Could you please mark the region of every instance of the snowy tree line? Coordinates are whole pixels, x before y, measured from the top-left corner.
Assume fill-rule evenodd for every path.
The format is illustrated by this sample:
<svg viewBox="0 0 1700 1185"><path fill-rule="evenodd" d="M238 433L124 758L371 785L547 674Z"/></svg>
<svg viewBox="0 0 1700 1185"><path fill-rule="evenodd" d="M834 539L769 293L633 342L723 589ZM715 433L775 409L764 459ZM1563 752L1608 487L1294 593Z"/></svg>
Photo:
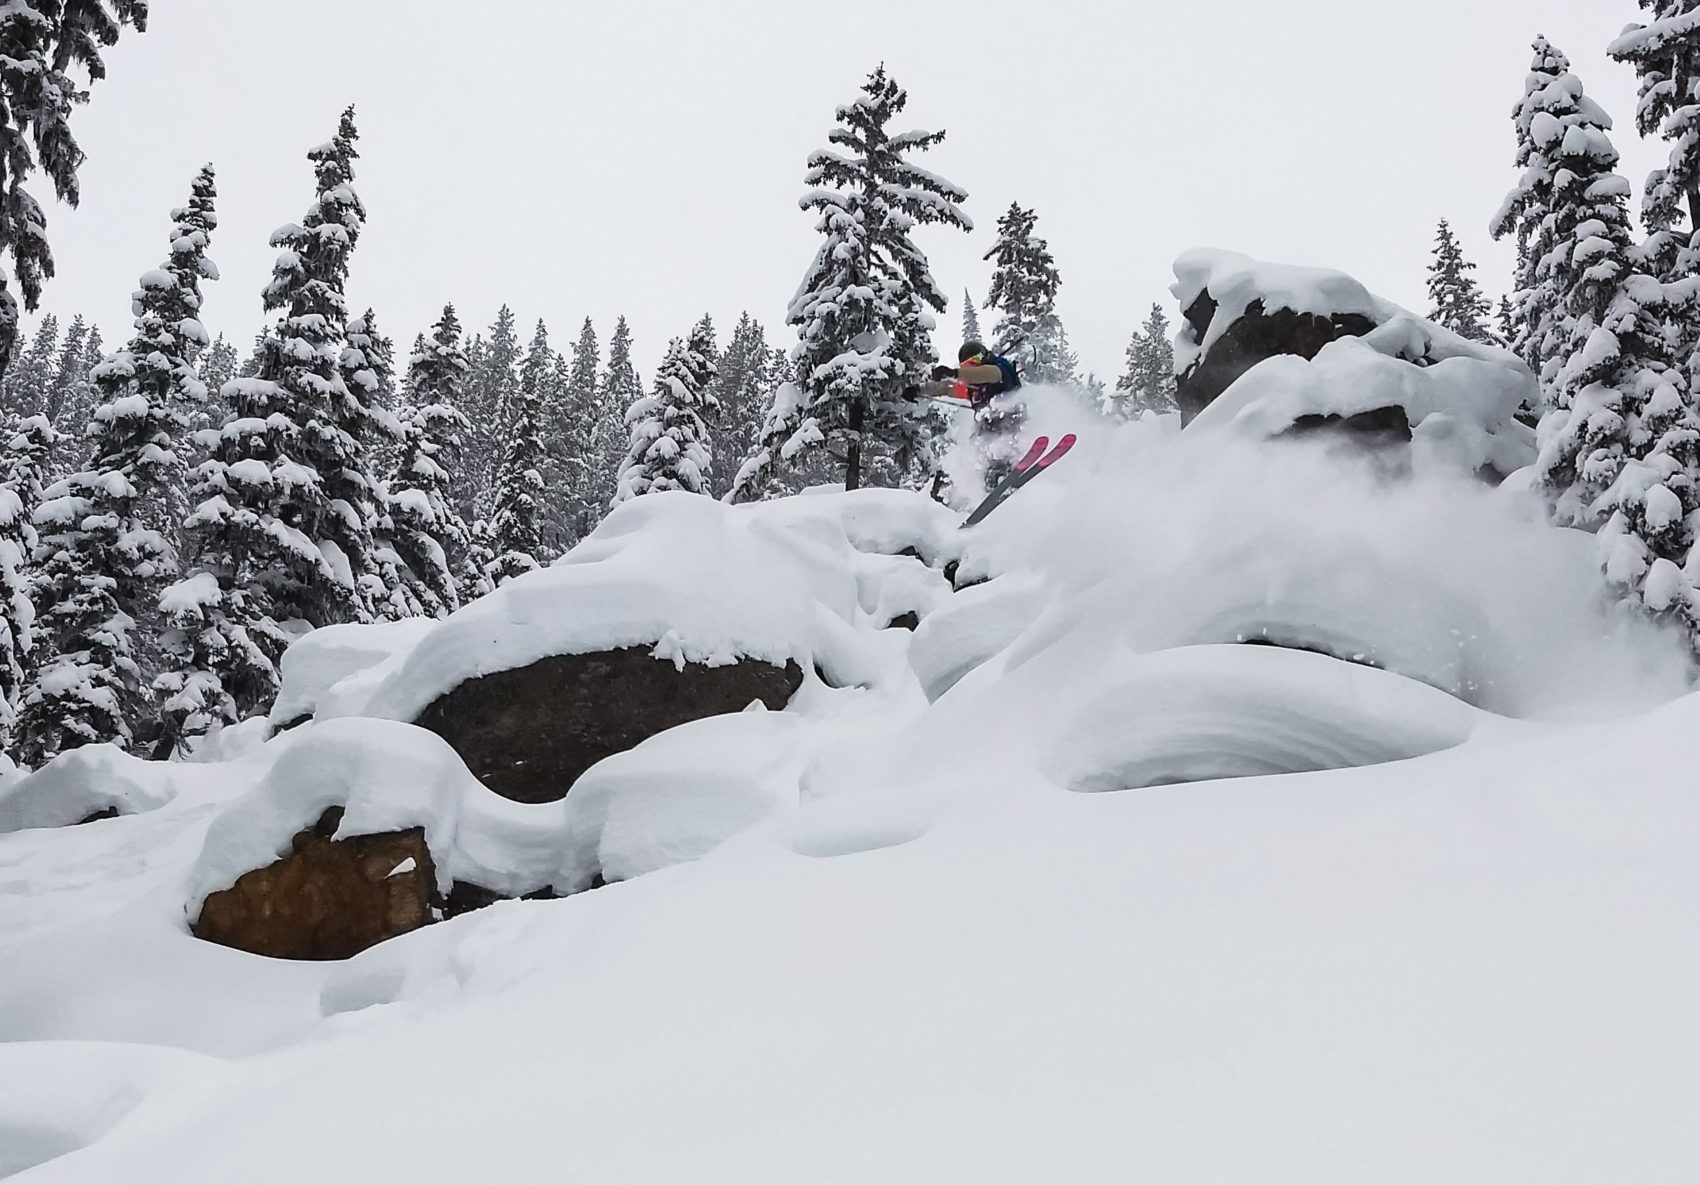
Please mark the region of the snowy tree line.
<svg viewBox="0 0 1700 1185"><path fill-rule="evenodd" d="M205 284L215 281L216 184L210 165L195 178L186 206L172 212L164 263L144 273L132 297L133 337L111 353L80 317L64 331L48 316L0 383L0 603L0 743L30 766L82 744L108 742L160 758L181 752L210 730L267 710L276 694L281 653L303 631L331 624L444 615L495 586L550 561L590 531L611 503L659 488L725 495L731 475L713 472L711 455L748 453L771 391L792 373L791 363L746 313L722 348L706 315L671 350L647 393L633 364L631 330L620 317L604 351L588 318L567 353L555 348L543 322L522 342L514 312L503 306L486 332L468 337L452 304L400 360L372 311L348 308L345 282L366 218L355 184L358 132L350 109L330 141L309 152L316 183L304 216L273 233L277 259L260 304L274 316L244 361L224 338L210 339L199 315Z"/></svg>

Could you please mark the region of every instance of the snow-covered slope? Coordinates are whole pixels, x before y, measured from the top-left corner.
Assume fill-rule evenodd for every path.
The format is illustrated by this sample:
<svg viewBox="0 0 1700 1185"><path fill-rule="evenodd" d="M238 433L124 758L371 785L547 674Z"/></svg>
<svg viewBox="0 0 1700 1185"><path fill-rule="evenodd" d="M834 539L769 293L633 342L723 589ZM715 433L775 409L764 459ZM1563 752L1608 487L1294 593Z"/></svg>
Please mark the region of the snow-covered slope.
<svg viewBox="0 0 1700 1185"><path fill-rule="evenodd" d="M818 557L831 637L870 676L841 687L811 681L784 712L755 711L686 724L596 766L563 801L529 808L485 795L437 741L364 705L431 643L348 639L302 667L302 697L323 715L230 762L149 770L97 753L1 787L0 850L0 1166L30 1185L293 1183L305 1177L727 1183L866 1182L1679 1183L1696 1179L1700 976L1700 709L1678 646L1636 621L1605 616L1589 539L1544 527L1513 486L1496 491L1444 466L1397 484L1320 447L1280 448L1150 422L1087 432L1072 457L969 534L918 495L822 493L748 509L655 498L633 531L742 542L759 570L729 574L709 591L796 579L788 557ZM503 892L617 882L557 900L508 901L384 942L344 963L274 962L194 940L185 911L332 801L375 827L425 826L435 859ZM778 652L819 621L790 604L756 621ZM494 634L556 627L542 594L507 621L480 608ZM110 774L126 814L79 827L39 826L89 814ZM988 583L951 595L904 548ZM578 597L583 555L531 585ZM610 536L611 575L642 583L644 566ZM923 616L918 632L881 628L897 610ZM42 816L53 785L77 807Z"/></svg>

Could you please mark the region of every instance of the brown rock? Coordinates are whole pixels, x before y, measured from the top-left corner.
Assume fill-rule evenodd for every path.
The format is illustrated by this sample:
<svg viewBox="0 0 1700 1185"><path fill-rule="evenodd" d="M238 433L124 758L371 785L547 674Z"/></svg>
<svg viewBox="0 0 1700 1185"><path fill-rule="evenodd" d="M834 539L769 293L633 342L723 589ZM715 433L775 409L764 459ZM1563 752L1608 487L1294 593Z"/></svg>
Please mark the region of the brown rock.
<svg viewBox="0 0 1700 1185"><path fill-rule="evenodd" d="M1262 300L1254 300L1205 355L1197 359L1177 380L1177 402L1185 422L1189 422L1242 375L1264 359L1279 355L1296 355L1310 361L1327 344L1344 336L1362 336L1375 328L1375 322L1361 314L1343 313L1325 316L1280 308L1267 311ZM1197 340L1202 341L1218 310L1217 302L1204 291L1183 314Z"/></svg>
<svg viewBox="0 0 1700 1185"><path fill-rule="evenodd" d="M294 836L291 853L268 866L243 874L232 887L209 895L191 929L200 938L256 954L285 959L320 960L348 958L384 940L418 928L430 921L436 874L422 828L334 839L343 811L334 806L313 827ZM409 872L393 872L411 858L415 864Z"/></svg>
<svg viewBox="0 0 1700 1185"><path fill-rule="evenodd" d="M603 758L628 749L669 728L712 715L738 712L757 699L773 710L782 709L802 684L802 669L793 662L782 667L749 659L717 668L688 662L681 671L672 662L653 658L647 646L593 653L553 656L524 667L467 680L428 706L415 723L448 740L474 775L495 792L518 802L539 803L561 799L584 771Z"/></svg>

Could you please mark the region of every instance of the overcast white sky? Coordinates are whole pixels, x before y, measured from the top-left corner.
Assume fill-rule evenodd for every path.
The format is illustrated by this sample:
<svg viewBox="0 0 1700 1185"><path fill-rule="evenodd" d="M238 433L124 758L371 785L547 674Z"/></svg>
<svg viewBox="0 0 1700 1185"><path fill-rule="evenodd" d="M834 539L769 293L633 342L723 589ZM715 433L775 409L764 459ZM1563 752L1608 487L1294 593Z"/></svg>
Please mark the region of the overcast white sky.
<svg viewBox="0 0 1700 1185"><path fill-rule="evenodd" d="M164 254L167 217L205 160L218 167L221 226L212 246L224 278L208 290L207 324L244 344L263 323L258 296L271 267L270 230L301 217L313 184L304 151L331 136L341 107L356 103L362 136L357 183L370 217L354 260L351 298L404 346L452 299L469 325L485 326L505 300L528 329L541 315L563 348L589 314L605 342L617 313L629 316L646 378L666 341L708 310L724 328L746 308L789 346L783 310L816 246L811 218L796 208L806 153L824 144L834 111L881 59L911 94L905 124L950 133L923 162L968 189L975 234L926 227L918 235L953 305L940 323L940 351L955 347L963 286L984 296L993 222L1012 199L1035 207L1063 274L1060 311L1086 366L1113 378L1130 331L1167 288L1170 262L1184 248L1211 244L1288 262L1342 267L1391 299L1419 306L1434 220L1451 217L1493 295L1503 289L1511 255L1484 228L1512 179L1510 109L1520 95L1534 33L1546 32L1618 123L1618 146L1636 186L1663 152L1633 134L1634 75L1604 58L1604 45L1640 11L1631 0L1098 0L806 3L801 0L605 0L154 0L151 32L124 38L76 129L88 153L81 209L52 208L50 233L59 266L43 311L85 313L112 343L129 335L128 292Z"/></svg>

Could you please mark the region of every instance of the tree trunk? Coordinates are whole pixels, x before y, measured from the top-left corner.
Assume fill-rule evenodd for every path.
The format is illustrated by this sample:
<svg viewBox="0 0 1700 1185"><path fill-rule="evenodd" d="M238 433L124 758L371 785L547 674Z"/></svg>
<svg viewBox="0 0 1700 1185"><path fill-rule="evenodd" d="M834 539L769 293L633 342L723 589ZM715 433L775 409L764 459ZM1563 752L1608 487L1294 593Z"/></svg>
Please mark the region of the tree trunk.
<svg viewBox="0 0 1700 1185"><path fill-rule="evenodd" d="M1700 237L1700 188L1690 187L1686 193L1690 216L1690 235L1689 244L1691 248L1700 245L1697 241Z"/></svg>
<svg viewBox="0 0 1700 1185"><path fill-rule="evenodd" d="M847 491L859 489L863 430L865 417L865 397L859 397L851 402L848 419L850 435L846 452L846 466L845 487Z"/></svg>

